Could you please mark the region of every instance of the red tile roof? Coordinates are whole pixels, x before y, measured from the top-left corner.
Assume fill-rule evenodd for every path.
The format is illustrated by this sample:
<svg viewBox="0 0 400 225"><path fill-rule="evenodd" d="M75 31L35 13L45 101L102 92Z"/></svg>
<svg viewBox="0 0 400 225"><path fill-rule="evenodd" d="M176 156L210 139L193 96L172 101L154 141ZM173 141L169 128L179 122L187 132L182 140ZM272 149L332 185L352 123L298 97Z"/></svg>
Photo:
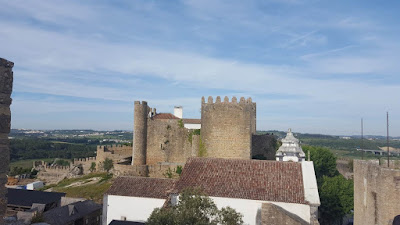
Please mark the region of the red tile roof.
<svg viewBox="0 0 400 225"><path fill-rule="evenodd" d="M183 123L186 124L201 124L201 119L184 119L186 118L182 119Z"/></svg>
<svg viewBox="0 0 400 225"><path fill-rule="evenodd" d="M158 113L151 118L156 119L181 119L170 113ZM191 119L183 118L182 121L185 124L189 123L192 124L201 124L201 119Z"/></svg>
<svg viewBox="0 0 400 225"><path fill-rule="evenodd" d="M159 113L155 115L151 118L156 119L179 119L179 118L170 113Z"/></svg>
<svg viewBox="0 0 400 225"><path fill-rule="evenodd" d="M169 193L173 188L176 180L170 179L158 178L136 177L126 177L122 176L115 179L112 185L106 193L106 194L111 195L127 196L138 197L143 197L152 198L165 199L168 197Z"/></svg>
<svg viewBox="0 0 400 225"><path fill-rule="evenodd" d="M294 162L285 162L258 160L225 159L209 158L190 158L185 165L181 176L175 186L174 192L179 192L188 187L197 187L202 189L208 196L219 197L246 199L270 201L305 204L301 164Z"/></svg>

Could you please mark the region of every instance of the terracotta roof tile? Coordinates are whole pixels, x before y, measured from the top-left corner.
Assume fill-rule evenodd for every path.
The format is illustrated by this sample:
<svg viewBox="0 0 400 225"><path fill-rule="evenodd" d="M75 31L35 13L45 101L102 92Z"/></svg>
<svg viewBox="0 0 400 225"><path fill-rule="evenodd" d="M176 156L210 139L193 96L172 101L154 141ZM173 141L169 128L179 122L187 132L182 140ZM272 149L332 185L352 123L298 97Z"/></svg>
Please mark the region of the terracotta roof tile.
<svg viewBox="0 0 400 225"><path fill-rule="evenodd" d="M159 113L155 115L151 118L156 119L179 119L179 118L170 113Z"/></svg>
<svg viewBox="0 0 400 225"><path fill-rule="evenodd" d="M188 187L197 187L202 189L208 196L259 200L270 201L305 204L301 164L293 162L285 162L258 160L225 159L209 158L190 158L185 165L181 176L175 186L174 192L179 192Z"/></svg>
<svg viewBox="0 0 400 225"><path fill-rule="evenodd" d="M157 178L137 177L126 177L122 176L115 179L112 185L106 194L113 195L125 196L140 197L154 198L165 199L168 197L169 193L173 188L176 180L170 179Z"/></svg>

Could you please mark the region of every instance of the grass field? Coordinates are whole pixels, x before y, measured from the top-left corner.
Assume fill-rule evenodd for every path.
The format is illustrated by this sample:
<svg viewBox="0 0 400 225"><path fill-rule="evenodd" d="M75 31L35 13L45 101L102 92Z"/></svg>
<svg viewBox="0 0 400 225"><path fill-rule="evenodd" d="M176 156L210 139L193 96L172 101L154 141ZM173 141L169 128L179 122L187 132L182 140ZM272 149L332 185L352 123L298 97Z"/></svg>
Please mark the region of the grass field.
<svg viewBox="0 0 400 225"><path fill-rule="evenodd" d="M55 185L50 185L45 187L44 190L51 188L55 192L65 192L67 197L71 197L84 198L92 200L96 202L101 203L103 198L104 193L108 190L112 183L111 181L112 175L105 173L94 173L78 178L64 179L64 180Z"/></svg>

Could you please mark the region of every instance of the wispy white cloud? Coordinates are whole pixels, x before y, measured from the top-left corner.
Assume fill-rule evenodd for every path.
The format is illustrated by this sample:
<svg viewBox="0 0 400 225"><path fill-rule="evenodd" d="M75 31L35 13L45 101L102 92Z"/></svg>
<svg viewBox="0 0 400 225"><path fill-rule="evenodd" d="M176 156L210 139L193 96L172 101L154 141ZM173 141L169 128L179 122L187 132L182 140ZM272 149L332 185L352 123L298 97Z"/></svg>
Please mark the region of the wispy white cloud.
<svg viewBox="0 0 400 225"><path fill-rule="evenodd" d="M400 69L396 61L400 47L391 36L371 32L374 22L358 22L357 17L326 16L319 21L314 21L310 18L299 21L299 14L279 15L266 4L255 1L249 3L225 1L185 1L162 10L161 3L149 2L125 2L119 7L111 5L104 9L102 4L95 5L73 1L62 3L49 1L38 4L15 2L7 2L7 7L16 11L13 19L1 20L0 42L8 44L0 46L1 55L15 62L15 92L63 96L83 99L78 101L56 102L60 99L27 99L21 96L15 99L13 110L21 121L26 121L23 112L37 104L38 108L32 109L38 117L41 111L54 114L62 112L100 112L104 106L104 113L125 113L131 119L131 102L136 99L148 100L150 105L164 111L169 111L174 104L184 105L188 116L199 117L200 99L202 95L240 95L251 96L258 104L258 127L262 129L281 129L290 126L300 131L323 133L352 133L353 119L363 114L375 119L386 109L399 113L400 108L388 97L400 89L400 81L392 78ZM376 82L363 77L371 74L379 77L382 81ZM289 11L291 3L302 7L304 2L284 2ZM336 32L354 29L356 33L345 34ZM115 106L106 107L112 101L116 101ZM343 79L347 74L354 79ZM393 82L383 82L390 77ZM114 16L106 19L101 15ZM377 134L379 124L375 124ZM36 22L29 22L33 18Z"/></svg>

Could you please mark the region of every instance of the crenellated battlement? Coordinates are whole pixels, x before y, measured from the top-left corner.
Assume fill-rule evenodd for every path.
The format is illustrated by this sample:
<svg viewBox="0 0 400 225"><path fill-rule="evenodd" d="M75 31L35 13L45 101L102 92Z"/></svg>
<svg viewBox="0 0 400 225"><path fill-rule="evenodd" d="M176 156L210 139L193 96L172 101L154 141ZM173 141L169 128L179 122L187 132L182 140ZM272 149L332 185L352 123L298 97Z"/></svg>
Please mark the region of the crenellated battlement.
<svg viewBox="0 0 400 225"><path fill-rule="evenodd" d="M202 104L220 104L218 103L226 104L230 103L231 104L249 104L253 103L252 100L252 98L250 97L246 99L243 97L242 96L238 102L238 100L234 95L231 100L230 102L229 97L225 96L223 100L224 101L222 101L220 96L217 96L215 100L215 103L213 97L211 96L209 96L206 103L205 98L203 95L202 100Z"/></svg>
<svg viewBox="0 0 400 225"><path fill-rule="evenodd" d="M120 151L131 150L132 148L132 146L130 146L119 144L115 144L113 145L98 145L97 147L97 151L105 152L109 151L108 152Z"/></svg>
<svg viewBox="0 0 400 225"><path fill-rule="evenodd" d="M54 165L56 166L47 165L43 167L46 169L44 170L63 170L68 171L70 170L70 166L62 166Z"/></svg>
<svg viewBox="0 0 400 225"><path fill-rule="evenodd" d="M89 157L85 158L74 158L73 161L74 165L76 162L87 162L91 161L95 162L96 161L96 157Z"/></svg>
<svg viewBox="0 0 400 225"><path fill-rule="evenodd" d="M50 171L59 170L68 171L72 168L69 166L52 165L48 163L47 163L44 161L34 161L33 164L33 168L34 168L39 171L40 171L46 170L44 171L52 170Z"/></svg>
<svg viewBox="0 0 400 225"><path fill-rule="evenodd" d="M137 105L147 105L147 101L134 101L134 104Z"/></svg>

